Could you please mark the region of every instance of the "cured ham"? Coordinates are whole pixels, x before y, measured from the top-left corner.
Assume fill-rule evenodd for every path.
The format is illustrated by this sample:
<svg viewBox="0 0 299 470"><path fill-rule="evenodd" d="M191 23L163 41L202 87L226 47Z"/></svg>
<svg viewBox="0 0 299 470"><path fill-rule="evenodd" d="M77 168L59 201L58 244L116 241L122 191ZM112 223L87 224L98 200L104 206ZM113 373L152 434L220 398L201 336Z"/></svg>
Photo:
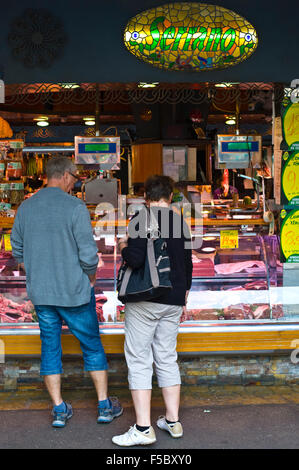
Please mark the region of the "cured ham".
<svg viewBox="0 0 299 470"><path fill-rule="evenodd" d="M266 270L265 265L263 261L253 260L251 261L247 261L230 263L226 263L215 265L215 272L218 274L231 274L240 272L244 271L245 272L249 272L246 270L250 269L257 270L262 272L266 272Z"/></svg>

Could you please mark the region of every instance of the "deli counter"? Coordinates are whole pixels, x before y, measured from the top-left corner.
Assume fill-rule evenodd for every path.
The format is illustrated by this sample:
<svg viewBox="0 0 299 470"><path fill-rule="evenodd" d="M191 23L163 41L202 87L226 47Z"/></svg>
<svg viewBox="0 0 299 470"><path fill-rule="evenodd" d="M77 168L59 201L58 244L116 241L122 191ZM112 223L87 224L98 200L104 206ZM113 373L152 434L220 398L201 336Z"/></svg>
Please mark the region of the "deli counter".
<svg viewBox="0 0 299 470"><path fill-rule="evenodd" d="M299 335L299 311L297 287L283 287L283 268L280 258L279 237L274 234L270 223L265 221L259 212L249 214L227 211L224 205L217 208L210 206L203 213L202 223L196 225L194 217L188 219L192 234L193 280L187 303L184 320L180 325L177 348L178 352L189 354L284 352L293 349L292 344ZM9 235L13 220L2 223L0 258L0 337L5 343L5 354L10 355L40 355L39 329L34 308L26 294L26 276L12 256ZM121 257L117 247L117 238L128 222L108 222L94 216L93 208L90 208L94 237L98 247L99 262L95 287L96 308L103 344L107 353L123 353L124 333L124 305L117 299L116 280ZM80 347L78 342L63 325L62 341L64 354L80 354ZM225 239L228 232L231 236Z"/></svg>

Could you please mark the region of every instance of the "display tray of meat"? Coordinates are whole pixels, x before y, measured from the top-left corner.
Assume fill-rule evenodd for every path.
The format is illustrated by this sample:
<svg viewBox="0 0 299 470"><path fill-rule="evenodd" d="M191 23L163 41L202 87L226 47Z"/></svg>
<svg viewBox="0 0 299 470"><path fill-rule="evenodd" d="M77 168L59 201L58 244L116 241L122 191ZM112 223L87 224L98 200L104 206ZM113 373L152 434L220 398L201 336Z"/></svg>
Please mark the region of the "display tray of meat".
<svg viewBox="0 0 299 470"><path fill-rule="evenodd" d="M215 271L217 274L228 275L237 273L258 274L266 274L266 268L264 262L256 260L249 261L244 261L240 262L226 263L215 265Z"/></svg>
<svg viewBox="0 0 299 470"><path fill-rule="evenodd" d="M36 322L36 317L34 307L30 300L24 301L21 303L15 302L1 294L0 295L0 323L13 323Z"/></svg>
<svg viewBox="0 0 299 470"><path fill-rule="evenodd" d="M107 300L107 297L102 293L95 295L96 303L96 309L97 317L99 322L104 322L106 321L103 314L103 308L102 308L104 304Z"/></svg>
<svg viewBox="0 0 299 470"><path fill-rule="evenodd" d="M185 317L186 321L197 320L202 321L207 320L211 321L216 320L248 320L271 319L271 308L269 304L242 304L231 305L221 309L209 309L205 308L201 309L187 309ZM283 309L281 305L275 305L272 309L272 318L278 318L283 317Z"/></svg>
<svg viewBox="0 0 299 470"><path fill-rule="evenodd" d="M247 283L242 286L240 285L232 287L228 287L224 286L221 287L221 290L233 291L242 290L246 291L247 290L268 290L268 284L266 280L258 280L260 281L255 281Z"/></svg>

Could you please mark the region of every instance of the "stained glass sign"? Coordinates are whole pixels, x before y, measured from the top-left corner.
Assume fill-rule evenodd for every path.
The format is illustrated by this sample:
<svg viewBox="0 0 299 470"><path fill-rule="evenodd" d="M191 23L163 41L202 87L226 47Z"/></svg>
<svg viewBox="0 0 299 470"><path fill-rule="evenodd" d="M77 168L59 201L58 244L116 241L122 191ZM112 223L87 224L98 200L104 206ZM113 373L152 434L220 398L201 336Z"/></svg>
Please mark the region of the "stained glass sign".
<svg viewBox="0 0 299 470"><path fill-rule="evenodd" d="M150 9L138 14L127 23L124 33L124 42L129 51L138 58L154 66L168 70L180 70L201 71L225 68L240 63L249 57L255 50L258 43L257 34L253 26L244 18L230 10L218 6L198 3L187 3L183 2L164 5Z"/></svg>

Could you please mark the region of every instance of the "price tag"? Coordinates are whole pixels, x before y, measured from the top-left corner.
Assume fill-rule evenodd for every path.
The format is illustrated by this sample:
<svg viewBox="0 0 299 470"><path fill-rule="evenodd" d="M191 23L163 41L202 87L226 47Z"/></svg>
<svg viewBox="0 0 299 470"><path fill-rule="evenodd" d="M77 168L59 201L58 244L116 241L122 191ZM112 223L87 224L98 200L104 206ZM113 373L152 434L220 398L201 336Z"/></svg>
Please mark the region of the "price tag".
<svg viewBox="0 0 299 470"><path fill-rule="evenodd" d="M5 234L3 235L4 239L4 245L5 251L12 251L11 241L10 236L10 234Z"/></svg>
<svg viewBox="0 0 299 470"><path fill-rule="evenodd" d="M223 249L233 249L238 248L238 230L223 230L221 231L220 232L220 248Z"/></svg>

